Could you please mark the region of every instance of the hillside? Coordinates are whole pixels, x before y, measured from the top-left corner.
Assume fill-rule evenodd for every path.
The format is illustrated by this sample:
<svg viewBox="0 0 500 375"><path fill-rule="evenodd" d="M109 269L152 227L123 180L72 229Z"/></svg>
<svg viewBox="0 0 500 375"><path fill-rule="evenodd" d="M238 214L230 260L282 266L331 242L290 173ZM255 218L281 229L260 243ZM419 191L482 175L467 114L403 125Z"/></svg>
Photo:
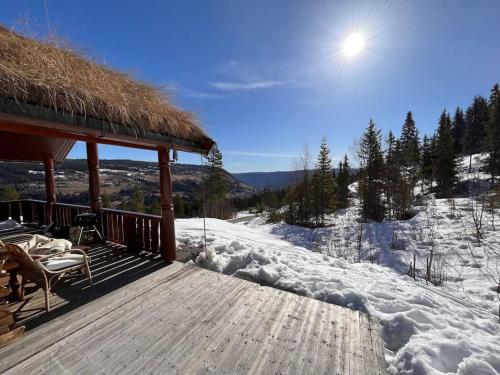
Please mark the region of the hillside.
<svg viewBox="0 0 500 375"><path fill-rule="evenodd" d="M125 160L100 160L100 171L102 191L107 194L120 193L120 198L125 199L129 196L133 187L138 187L144 192L146 196L159 194L158 166L156 162L152 162ZM44 178L43 165L38 163L14 163L0 162L0 189L7 185L15 185L16 189L25 197L40 198L44 196ZM85 195L88 189L87 162L82 159L68 159L56 172L56 184L60 193L68 195ZM201 197L202 185L202 177L209 167L204 166L184 164L172 164L172 177L174 194L180 195L187 200L193 200ZM253 193L257 190L237 180L230 174L226 172L226 179L229 185L230 197L245 197Z"/></svg>

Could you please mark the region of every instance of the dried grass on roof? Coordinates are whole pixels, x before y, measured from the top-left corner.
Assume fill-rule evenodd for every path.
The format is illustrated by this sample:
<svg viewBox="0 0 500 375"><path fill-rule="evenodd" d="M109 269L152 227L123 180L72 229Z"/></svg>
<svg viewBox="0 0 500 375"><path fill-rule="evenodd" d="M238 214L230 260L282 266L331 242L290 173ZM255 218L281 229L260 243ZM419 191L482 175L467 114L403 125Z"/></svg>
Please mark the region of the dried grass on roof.
<svg viewBox="0 0 500 375"><path fill-rule="evenodd" d="M200 141L207 137L193 114L179 109L171 104L168 93L164 90L136 79L128 75L89 60L78 53L53 41L40 41L27 38L0 26L0 96L15 98L19 101L109 121L131 127L157 132L192 141Z"/></svg>

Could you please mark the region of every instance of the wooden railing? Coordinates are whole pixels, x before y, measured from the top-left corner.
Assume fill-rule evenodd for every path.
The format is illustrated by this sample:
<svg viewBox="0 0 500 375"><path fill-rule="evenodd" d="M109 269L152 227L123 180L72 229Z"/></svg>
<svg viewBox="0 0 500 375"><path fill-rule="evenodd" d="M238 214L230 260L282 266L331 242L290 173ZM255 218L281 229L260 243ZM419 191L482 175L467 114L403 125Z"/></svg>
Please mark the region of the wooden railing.
<svg viewBox="0 0 500 375"><path fill-rule="evenodd" d="M160 230L161 216L152 215L109 209L102 209L102 228L105 238L112 242L125 245L131 250L158 253L160 249Z"/></svg>
<svg viewBox="0 0 500 375"><path fill-rule="evenodd" d="M111 209L102 209L98 224L98 228L102 233L105 239L108 241L126 246L129 250L137 252L145 251L155 254L160 253L161 243L160 245L161 216L138 213ZM22 223L34 223L41 225L45 223L46 202L38 200L20 200L16 201L0 201L0 220L12 219ZM62 203L55 203L52 209L52 222L57 226L70 226L72 221L73 217L81 213L90 212L90 207L81 205L68 204Z"/></svg>
<svg viewBox="0 0 500 375"><path fill-rule="evenodd" d="M14 201L0 201L0 220L13 219L20 223L35 223L41 225L45 222L45 202L36 200L18 200Z"/></svg>

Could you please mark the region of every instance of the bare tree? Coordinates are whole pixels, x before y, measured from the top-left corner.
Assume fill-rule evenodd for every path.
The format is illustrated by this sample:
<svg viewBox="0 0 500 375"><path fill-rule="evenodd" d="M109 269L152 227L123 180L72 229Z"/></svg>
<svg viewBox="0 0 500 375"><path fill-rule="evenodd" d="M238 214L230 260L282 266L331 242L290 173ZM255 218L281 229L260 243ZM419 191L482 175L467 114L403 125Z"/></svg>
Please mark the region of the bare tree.
<svg viewBox="0 0 500 375"><path fill-rule="evenodd" d="M491 218L491 222L492 230L496 232L495 219L496 215L496 211L500 209L500 185L499 185L496 190L496 191L489 195L488 198L488 208Z"/></svg>
<svg viewBox="0 0 500 375"><path fill-rule="evenodd" d="M470 203L471 211L472 221L474 225L476 238L479 245L483 237L483 233L484 217L487 205L485 196L484 194L479 197L475 199L471 199Z"/></svg>

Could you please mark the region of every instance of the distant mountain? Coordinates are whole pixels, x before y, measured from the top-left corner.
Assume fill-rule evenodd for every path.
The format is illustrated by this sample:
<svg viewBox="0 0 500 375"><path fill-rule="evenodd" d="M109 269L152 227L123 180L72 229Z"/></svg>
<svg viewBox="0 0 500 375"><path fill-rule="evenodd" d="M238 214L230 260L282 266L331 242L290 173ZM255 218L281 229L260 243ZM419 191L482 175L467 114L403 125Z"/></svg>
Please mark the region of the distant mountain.
<svg viewBox="0 0 500 375"><path fill-rule="evenodd" d="M244 183L255 188L260 189L268 188L273 190L277 189L281 189L286 187L301 179L304 171L296 170L294 171L286 171L264 172L231 173L235 178ZM350 173L356 173L358 169L352 168ZM338 173L338 169L336 168L334 173ZM312 174L314 170L308 171Z"/></svg>
<svg viewBox="0 0 500 375"><path fill-rule="evenodd" d="M253 187L261 189L266 188L275 189L279 189L284 188L290 185L298 178L302 175L302 171L277 171L273 172L259 172L237 173L232 174L235 178L244 183Z"/></svg>
<svg viewBox="0 0 500 375"><path fill-rule="evenodd" d="M101 190L108 194L113 194L117 200L122 200L130 196L133 187L137 186L143 191L146 197L154 197L159 195L159 175L158 164L154 162L123 160L99 160L100 172ZM7 185L14 185L23 198L43 198L45 193L43 165L39 163L14 162L0 162L0 189ZM60 167L56 168L56 184L58 192L68 196L78 196L74 202L85 203L87 199L85 195L88 189L87 161L83 159L67 159ZM187 200L199 199L202 194L202 177L208 170L207 166L183 164L172 164L172 178L174 194L180 195ZM229 188L229 196L234 197L246 197L256 192L256 188L250 186L234 178L230 173L226 172L226 177Z"/></svg>

